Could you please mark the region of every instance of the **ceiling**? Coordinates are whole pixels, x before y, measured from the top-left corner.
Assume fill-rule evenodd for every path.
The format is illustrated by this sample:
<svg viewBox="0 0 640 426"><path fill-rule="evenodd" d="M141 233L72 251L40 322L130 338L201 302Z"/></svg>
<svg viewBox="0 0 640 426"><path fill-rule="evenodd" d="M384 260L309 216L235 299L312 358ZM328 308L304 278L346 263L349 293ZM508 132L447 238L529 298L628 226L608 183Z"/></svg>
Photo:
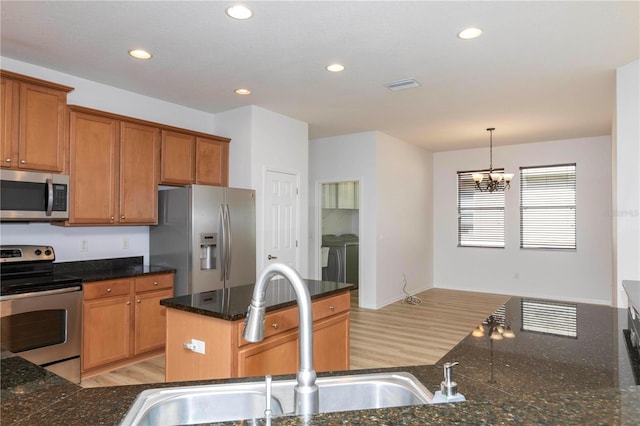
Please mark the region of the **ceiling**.
<svg viewBox="0 0 640 426"><path fill-rule="evenodd" d="M211 113L215 113L251 104L309 123L310 139L374 130L437 151L488 146L487 127L495 127L494 145L505 145L611 134L615 97L615 68L640 58L639 1L508 1L504 2L426 1L265 1L243 2L253 10L253 17L245 21L232 20L224 13L231 1L134 1L30 2L1 1L1 55ZM420 87L392 92L382 84L412 77L420 83ZM481 27L485 33L475 40L460 40L455 34L469 26ZM126 53L134 47L152 51L153 59L146 61L135 60ZM336 61L347 67L342 73L328 73L324 67ZM233 90L242 86L253 90L250 96L238 96Z"/></svg>

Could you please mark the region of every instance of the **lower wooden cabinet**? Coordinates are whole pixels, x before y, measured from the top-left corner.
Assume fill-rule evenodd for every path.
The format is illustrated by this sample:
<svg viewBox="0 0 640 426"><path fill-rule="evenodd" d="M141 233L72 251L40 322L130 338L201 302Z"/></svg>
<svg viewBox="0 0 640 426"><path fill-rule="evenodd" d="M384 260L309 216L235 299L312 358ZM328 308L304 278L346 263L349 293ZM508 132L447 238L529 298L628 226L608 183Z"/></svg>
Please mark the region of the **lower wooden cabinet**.
<svg viewBox="0 0 640 426"><path fill-rule="evenodd" d="M148 275L139 277L83 283L83 299L82 350L81 361L83 378L117 367L129 364L159 353L164 349L166 332L166 308L159 304L160 300L173 297L174 273L166 274Z"/></svg>
<svg viewBox="0 0 640 426"><path fill-rule="evenodd" d="M295 305L281 310L269 312L265 317L265 338L262 342L250 343L243 339L244 320L228 321L171 308L167 310L167 342L165 350L166 360L166 381L175 381L271 375L294 373L299 369L299 350L298 310ZM349 312L350 296L348 291L337 295L314 300L312 306L314 323L314 368L316 372L349 370ZM184 343L191 343L192 339L203 341L205 345L205 354L200 354L184 348Z"/></svg>

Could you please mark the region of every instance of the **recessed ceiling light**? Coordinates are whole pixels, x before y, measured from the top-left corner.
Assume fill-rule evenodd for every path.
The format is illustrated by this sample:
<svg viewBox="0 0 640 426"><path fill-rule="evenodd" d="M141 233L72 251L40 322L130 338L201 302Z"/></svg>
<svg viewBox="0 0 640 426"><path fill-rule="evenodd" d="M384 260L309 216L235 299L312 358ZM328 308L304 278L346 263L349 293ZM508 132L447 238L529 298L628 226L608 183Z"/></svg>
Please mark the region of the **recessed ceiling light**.
<svg viewBox="0 0 640 426"><path fill-rule="evenodd" d="M241 95L247 95L251 94L251 90L242 88L239 88L235 90L235 93Z"/></svg>
<svg viewBox="0 0 640 426"><path fill-rule="evenodd" d="M327 70L331 72L340 72L344 70L345 68L343 65L335 63L327 66L326 69Z"/></svg>
<svg viewBox="0 0 640 426"><path fill-rule="evenodd" d="M153 56L147 51L142 49L133 49L128 52L130 56L131 56L138 59L149 59Z"/></svg>
<svg viewBox="0 0 640 426"><path fill-rule="evenodd" d="M253 14L251 10L245 6L241 5L235 5L226 9L227 15L235 19L242 20L249 19Z"/></svg>
<svg viewBox="0 0 640 426"><path fill-rule="evenodd" d="M465 40L469 39L473 39L478 37L483 33L482 29L477 28L473 27L471 27L463 30L458 33L458 37Z"/></svg>

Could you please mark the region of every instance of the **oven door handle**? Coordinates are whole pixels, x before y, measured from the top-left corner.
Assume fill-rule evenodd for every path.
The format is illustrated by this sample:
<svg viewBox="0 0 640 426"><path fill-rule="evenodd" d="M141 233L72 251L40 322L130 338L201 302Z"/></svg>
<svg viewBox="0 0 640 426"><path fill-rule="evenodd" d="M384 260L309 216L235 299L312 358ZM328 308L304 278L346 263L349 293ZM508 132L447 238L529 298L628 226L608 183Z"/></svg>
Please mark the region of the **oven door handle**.
<svg viewBox="0 0 640 426"><path fill-rule="evenodd" d="M20 294L1 296L0 300L4 301L7 300L13 300L34 297L46 296L51 295L69 293L79 291L81 290L81 286L73 286L75 287L70 287L59 289L50 290L37 292L24 293Z"/></svg>

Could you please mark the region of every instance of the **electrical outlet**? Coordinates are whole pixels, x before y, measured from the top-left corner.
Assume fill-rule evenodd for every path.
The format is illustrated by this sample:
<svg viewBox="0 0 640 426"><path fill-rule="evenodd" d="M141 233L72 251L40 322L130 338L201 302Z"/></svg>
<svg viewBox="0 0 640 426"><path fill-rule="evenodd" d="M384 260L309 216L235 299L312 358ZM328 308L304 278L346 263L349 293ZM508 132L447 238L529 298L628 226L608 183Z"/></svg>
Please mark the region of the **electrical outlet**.
<svg viewBox="0 0 640 426"><path fill-rule="evenodd" d="M193 352L203 354L205 354L205 342L200 340L192 339L192 345L194 345Z"/></svg>
<svg viewBox="0 0 640 426"><path fill-rule="evenodd" d="M80 250L82 252L87 252L88 250L88 240L83 240L81 241Z"/></svg>
<svg viewBox="0 0 640 426"><path fill-rule="evenodd" d="M129 238L126 237L122 239L121 249L122 248L124 250L128 250L129 248Z"/></svg>

